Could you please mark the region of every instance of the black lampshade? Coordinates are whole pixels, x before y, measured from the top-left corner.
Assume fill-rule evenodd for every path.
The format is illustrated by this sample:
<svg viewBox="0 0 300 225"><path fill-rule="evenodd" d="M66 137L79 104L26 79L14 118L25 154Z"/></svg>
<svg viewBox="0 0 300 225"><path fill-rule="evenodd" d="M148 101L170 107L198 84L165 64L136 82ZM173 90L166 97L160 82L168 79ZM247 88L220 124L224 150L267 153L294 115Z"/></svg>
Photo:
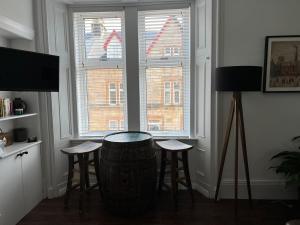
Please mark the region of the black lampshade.
<svg viewBox="0 0 300 225"><path fill-rule="evenodd" d="M259 91L261 90L262 68L263 67L253 66L230 66L226 67L220 67L216 69L216 90L219 91Z"/></svg>

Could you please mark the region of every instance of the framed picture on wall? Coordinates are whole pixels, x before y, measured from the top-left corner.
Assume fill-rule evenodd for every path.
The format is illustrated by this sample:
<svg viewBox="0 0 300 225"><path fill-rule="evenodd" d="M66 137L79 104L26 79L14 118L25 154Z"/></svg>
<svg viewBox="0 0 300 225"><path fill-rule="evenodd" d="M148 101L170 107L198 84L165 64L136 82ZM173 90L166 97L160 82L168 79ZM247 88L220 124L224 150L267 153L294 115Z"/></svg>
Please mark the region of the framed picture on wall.
<svg viewBox="0 0 300 225"><path fill-rule="evenodd" d="M300 36L267 36L265 43L265 57L264 80L264 92L300 92Z"/></svg>

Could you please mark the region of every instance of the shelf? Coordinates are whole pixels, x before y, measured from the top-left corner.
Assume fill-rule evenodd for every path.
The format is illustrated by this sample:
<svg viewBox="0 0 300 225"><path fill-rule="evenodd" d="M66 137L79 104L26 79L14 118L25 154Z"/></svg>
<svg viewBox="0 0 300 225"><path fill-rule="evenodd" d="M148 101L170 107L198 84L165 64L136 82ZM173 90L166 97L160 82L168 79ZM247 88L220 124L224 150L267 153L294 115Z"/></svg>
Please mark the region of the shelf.
<svg viewBox="0 0 300 225"><path fill-rule="evenodd" d="M0 118L0 122L3 121L18 119L23 118L35 116L38 114L36 113L27 113L29 114L17 115L13 115Z"/></svg>
<svg viewBox="0 0 300 225"><path fill-rule="evenodd" d="M5 158L18 153L27 149L33 146L37 145L41 143L41 141L36 141L38 142L30 142L32 143L24 142L16 142L9 146L4 148L4 154L0 155L0 159Z"/></svg>

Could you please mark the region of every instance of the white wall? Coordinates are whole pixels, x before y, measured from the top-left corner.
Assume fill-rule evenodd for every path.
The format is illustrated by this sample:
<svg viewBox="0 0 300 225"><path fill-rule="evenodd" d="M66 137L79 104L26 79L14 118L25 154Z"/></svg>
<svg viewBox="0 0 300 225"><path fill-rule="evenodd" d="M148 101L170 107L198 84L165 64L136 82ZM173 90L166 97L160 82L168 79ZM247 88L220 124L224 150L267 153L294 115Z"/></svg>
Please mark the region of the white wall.
<svg viewBox="0 0 300 225"><path fill-rule="evenodd" d="M7 46L8 46L8 40L7 40L4 38L0 36L0 46L3 46L1 47L5 46L4 47Z"/></svg>
<svg viewBox="0 0 300 225"><path fill-rule="evenodd" d="M17 22L27 27L32 29L34 28L33 23L33 17L32 0L1 0L0 3L0 15L3 16L8 17L8 18Z"/></svg>
<svg viewBox="0 0 300 225"><path fill-rule="evenodd" d="M292 190L285 190L282 186L282 182L279 181L282 177L275 175L273 171L268 169L271 165L270 159L272 155L288 145L290 140L293 136L300 135L300 93L271 93L267 94L259 93L244 93L243 98L244 112L248 150L250 165L250 173L253 184L253 190L255 198L282 198L295 196ZM265 36L270 35L300 35L300 25L299 27L300 16L299 12L300 6L299 0L222 0L221 5L222 16L221 19L221 55L220 59L221 65L227 66L234 65L254 65L263 66L264 60L264 46ZM234 171L233 164L233 154L227 156L227 161L224 173L224 183L222 195L226 197L232 197ZM224 130L228 113L229 98L229 94L223 94L223 100L220 104L222 111L222 129ZM245 197L245 183L241 180L242 195ZM244 173L242 173L239 179L244 180ZM244 170L243 163L240 167L240 171ZM229 147L233 153L232 143Z"/></svg>

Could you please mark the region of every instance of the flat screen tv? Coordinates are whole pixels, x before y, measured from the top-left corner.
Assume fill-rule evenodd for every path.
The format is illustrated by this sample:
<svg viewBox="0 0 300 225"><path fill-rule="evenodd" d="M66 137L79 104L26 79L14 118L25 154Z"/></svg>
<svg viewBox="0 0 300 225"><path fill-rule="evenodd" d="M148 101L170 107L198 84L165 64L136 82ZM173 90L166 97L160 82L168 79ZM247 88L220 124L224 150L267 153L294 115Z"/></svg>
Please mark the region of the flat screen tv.
<svg viewBox="0 0 300 225"><path fill-rule="evenodd" d="M49 92L59 92L59 57L57 56L38 53L13 49L9 48L0 47L0 91L26 91Z"/></svg>

